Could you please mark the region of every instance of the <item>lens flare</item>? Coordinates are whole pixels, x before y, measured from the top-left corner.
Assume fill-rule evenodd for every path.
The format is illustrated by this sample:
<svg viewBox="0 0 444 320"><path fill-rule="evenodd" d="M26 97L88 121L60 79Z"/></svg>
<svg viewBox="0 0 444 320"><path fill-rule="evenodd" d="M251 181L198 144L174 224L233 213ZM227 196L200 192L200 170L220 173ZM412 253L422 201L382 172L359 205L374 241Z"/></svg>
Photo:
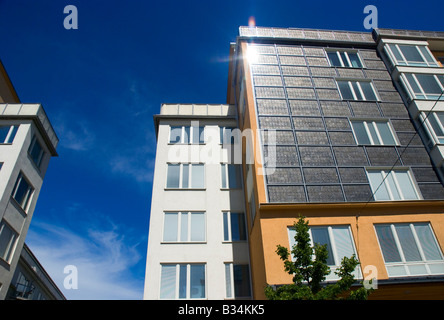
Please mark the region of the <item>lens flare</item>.
<svg viewBox="0 0 444 320"><path fill-rule="evenodd" d="M256 25L255 19L252 15L249 19L248 23L249 27L255 27Z"/></svg>

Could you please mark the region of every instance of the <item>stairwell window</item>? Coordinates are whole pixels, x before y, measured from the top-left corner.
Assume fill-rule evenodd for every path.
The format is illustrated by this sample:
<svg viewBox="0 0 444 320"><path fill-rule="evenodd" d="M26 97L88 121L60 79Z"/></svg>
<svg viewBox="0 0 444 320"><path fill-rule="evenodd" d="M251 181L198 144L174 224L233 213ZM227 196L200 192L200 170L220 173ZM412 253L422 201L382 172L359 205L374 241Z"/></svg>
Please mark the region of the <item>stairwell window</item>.
<svg viewBox="0 0 444 320"><path fill-rule="evenodd" d="M362 68L364 66L363 65L359 57L358 52L346 51L340 51L342 50L334 51L329 51L331 50L327 51L327 55L331 66L336 67L358 68Z"/></svg>
<svg viewBox="0 0 444 320"><path fill-rule="evenodd" d="M346 80L337 80L338 87L340 91L343 100L371 101L376 101L378 100L376 91L373 85L370 81Z"/></svg>
<svg viewBox="0 0 444 320"><path fill-rule="evenodd" d="M352 120L351 123L355 138L358 144L363 145L397 145L398 143L396 138L395 133L389 121L385 120Z"/></svg>
<svg viewBox="0 0 444 320"><path fill-rule="evenodd" d="M375 169L367 169L367 174L371 188L374 194L374 199L377 201L409 200L421 199L421 197L413 176L410 171L411 170L396 168L398 169L389 170L392 168Z"/></svg>
<svg viewBox="0 0 444 320"><path fill-rule="evenodd" d="M205 169L204 164L167 164L167 180L166 189L201 189L205 188Z"/></svg>
<svg viewBox="0 0 444 320"><path fill-rule="evenodd" d="M160 299L204 299L206 296L206 264L161 264L161 272Z"/></svg>
<svg viewBox="0 0 444 320"><path fill-rule="evenodd" d="M251 298L250 278L249 265L245 264L226 263L225 266L226 297L226 298L230 299L241 298Z"/></svg>
<svg viewBox="0 0 444 320"><path fill-rule="evenodd" d="M205 212L165 212L164 215L163 242L205 242L206 238L206 229Z"/></svg>
<svg viewBox="0 0 444 320"><path fill-rule="evenodd" d="M246 230L245 217L244 213L227 212L223 212L224 241L228 242L229 241L244 241L247 239Z"/></svg>
<svg viewBox="0 0 444 320"><path fill-rule="evenodd" d="M429 223L418 223L383 224L375 225L376 232L389 276L389 277L408 276L427 275L444 274L444 262L442 252L435 237L432 229Z"/></svg>
<svg viewBox="0 0 444 320"><path fill-rule="evenodd" d="M169 143L176 144L205 144L204 127L194 126L171 126L170 129L170 136Z"/></svg>
<svg viewBox="0 0 444 320"><path fill-rule="evenodd" d="M3 219L0 225L0 258L9 263L11 259L13 253L15 249L15 245L18 237L18 235Z"/></svg>
<svg viewBox="0 0 444 320"><path fill-rule="evenodd" d="M34 191L34 189L32 186L24 176L22 173L20 173L17 180L14 188L12 194L13 199L16 201L25 212L28 210L29 203Z"/></svg>
<svg viewBox="0 0 444 320"><path fill-rule="evenodd" d="M17 132L18 128L18 126L0 126L0 144L11 144L13 141Z"/></svg>
<svg viewBox="0 0 444 320"><path fill-rule="evenodd" d="M242 187L241 182L241 169L240 165L230 164L226 164L222 163L221 166L221 185L222 189L237 189Z"/></svg>

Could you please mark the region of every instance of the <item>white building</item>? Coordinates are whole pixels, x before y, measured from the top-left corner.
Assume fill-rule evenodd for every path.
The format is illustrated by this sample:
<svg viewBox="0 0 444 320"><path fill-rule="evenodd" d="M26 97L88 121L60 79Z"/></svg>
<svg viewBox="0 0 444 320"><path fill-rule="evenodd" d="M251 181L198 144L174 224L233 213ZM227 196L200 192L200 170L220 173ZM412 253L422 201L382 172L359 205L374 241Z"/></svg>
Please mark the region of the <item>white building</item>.
<svg viewBox="0 0 444 320"><path fill-rule="evenodd" d="M56 150L58 139L47 117L43 108L40 104L21 104L3 67L0 62L0 299L5 299L24 244L26 235L30 224L46 171L51 157L57 155Z"/></svg>
<svg viewBox="0 0 444 320"><path fill-rule="evenodd" d="M241 167L231 160L239 155L232 149L235 144L230 137L232 129L237 127L236 111L233 105L165 105L161 106L161 114L154 116L157 134L157 149L152 196L144 299L230 299L251 297L249 255L244 206L244 193L242 184Z"/></svg>

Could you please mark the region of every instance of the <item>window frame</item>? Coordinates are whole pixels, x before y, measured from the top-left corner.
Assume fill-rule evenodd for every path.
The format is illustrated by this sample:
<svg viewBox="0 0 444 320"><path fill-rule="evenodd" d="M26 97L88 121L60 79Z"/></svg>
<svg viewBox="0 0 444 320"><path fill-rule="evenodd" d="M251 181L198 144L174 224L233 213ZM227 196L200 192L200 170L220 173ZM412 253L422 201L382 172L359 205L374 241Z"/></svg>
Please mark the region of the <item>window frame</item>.
<svg viewBox="0 0 444 320"><path fill-rule="evenodd" d="M207 216L205 211L165 211L163 215L162 244L171 244L184 243L188 244L193 243L207 243ZM192 240L192 220L193 222L192 215L195 214L203 214L203 240ZM176 237L176 240L165 240L166 228L167 226L166 221L166 216L169 214L177 214L177 229L175 233ZM182 232L185 225L186 229L186 240L182 240ZM187 219L186 223L183 224L185 214Z"/></svg>
<svg viewBox="0 0 444 320"><path fill-rule="evenodd" d="M221 164L221 189L225 190L236 189L242 189L242 177L241 175L242 173L240 164L222 163ZM230 180L230 169L231 167L233 171L234 169L234 174L236 177L235 182L235 186L231 186L232 180L231 178Z"/></svg>
<svg viewBox="0 0 444 320"><path fill-rule="evenodd" d="M248 241L247 226L246 216L244 212L223 211L222 213L223 223L222 222L223 228L223 242L229 243L234 242L244 242ZM232 214L235 214L242 215L243 226L241 226L239 226L239 232L240 238L239 240L233 240L233 230L232 218ZM241 239L244 237L240 236L243 234L245 239ZM243 231L241 230L240 229L243 227Z"/></svg>
<svg viewBox="0 0 444 320"><path fill-rule="evenodd" d="M434 56L431 52L427 45L423 44L422 45L418 44L396 43L387 43L383 46L385 51L389 57L394 67L398 65L402 66L425 67L438 67L437 61ZM406 58L404 52L400 49L399 45L403 46L407 46L414 47L419 54L423 60L423 63L414 62L410 63ZM426 51L433 61L429 62L419 47L423 47ZM403 61L399 61L396 57L391 46L395 47Z"/></svg>
<svg viewBox="0 0 444 320"><path fill-rule="evenodd" d="M174 299L175 300L189 300L187 299L196 300L203 300L207 299L208 294L207 293L207 263L191 262L193 263L161 263L160 273L159 292L159 299L164 300ZM191 266L204 266L204 286L203 291L204 297L194 298L191 297ZM166 266L175 266L175 273L174 294L174 298L166 297L162 297L162 283L163 279L162 275L163 267ZM185 298L181 298L180 295L181 267L185 266L186 268L185 282L186 294Z"/></svg>
<svg viewBox="0 0 444 320"><path fill-rule="evenodd" d="M358 253L356 248L352 230L350 225L344 224L339 224L337 225L309 225L309 231L310 243L313 248L314 245L312 232L312 228L327 228L328 235L334 262L334 265L328 265L330 269L330 273L326 277L327 281L339 280L339 277L334 272L341 266L341 262L344 257L339 257L338 251L338 247L336 244L336 240L333 231L334 228L346 228L351 241L351 248L357 259L358 259ZM289 247L291 252L294 243L294 226L288 226L287 231L289 242ZM362 274L359 264L354 271L355 279L362 279ZM293 255L291 254L292 261L294 261Z"/></svg>
<svg viewBox="0 0 444 320"><path fill-rule="evenodd" d="M19 206L26 214L28 210L34 194L35 189L33 186L29 181L24 175L22 172L20 172L17 179L12 192L11 197L18 206ZM21 203L15 197L17 196L17 192L22 181L26 181L27 187L25 193L25 201Z"/></svg>
<svg viewBox="0 0 444 320"><path fill-rule="evenodd" d="M442 114L444 117L444 112L440 111L434 111L428 113L428 116L423 112L420 113L420 117L425 124L428 132L435 144L444 144L444 122L442 122L439 118L438 114ZM431 122L431 118L434 121L436 126L441 130L443 134L442 135L438 135L435 130L434 126Z"/></svg>
<svg viewBox="0 0 444 320"><path fill-rule="evenodd" d="M241 263L228 262L224 263L225 269L225 299L252 299L251 274L250 266L247 262L246 264ZM234 273L235 266L242 266L247 268L248 272L248 279L241 279L244 281L248 281L249 295L245 296L236 296L235 289L236 288L235 283L235 279L236 277ZM226 277L229 276L229 279Z"/></svg>
<svg viewBox="0 0 444 320"><path fill-rule="evenodd" d="M336 78L336 84L342 100L347 101L369 101L373 102L380 101L380 98L378 93L372 81L371 80L355 79ZM362 88L361 83L369 83L374 96L375 96L375 99L367 99ZM344 98L344 96L343 92L342 92L339 84L340 82L347 83L350 91L353 97L353 99L348 98ZM358 88L359 94L364 99L359 99L357 94L353 85L354 82Z"/></svg>
<svg viewBox="0 0 444 320"><path fill-rule="evenodd" d="M176 145L180 144L185 145L202 145L206 143L205 126L182 125L170 125L169 127L168 144ZM173 131L174 128L181 128L180 138L180 142L172 142L171 139L171 135ZM195 136L194 130L197 129L199 133L199 141L197 142L194 141L194 134ZM187 133L188 138L186 142L185 139L185 135L187 127L189 129L189 133ZM199 131L202 129L202 132Z"/></svg>
<svg viewBox="0 0 444 320"><path fill-rule="evenodd" d="M46 154L45 150L42 145L37 138L37 136L34 136L29 148L28 149L28 154L29 156L32 160L35 165L40 169L41 165ZM32 153L35 150L33 150L36 145L37 145L40 147L40 151L35 160L34 157Z"/></svg>
<svg viewBox="0 0 444 320"><path fill-rule="evenodd" d="M430 221L423 222L419 220L418 222L386 223L374 224L374 229L380 250L389 278L398 277L444 274L444 257L442 249L438 242ZM407 261L404 250L397 231L396 226L405 226L409 226L415 245L421 259L420 261ZM390 227L391 232L397 252L401 261L397 262L386 262L386 258L384 255L383 247L381 245L381 240L376 227L384 227ZM438 249L441 259L432 259L428 260L424 252L423 243L420 238L415 227L418 225L426 225L429 229L434 244ZM428 273L412 274L410 267L423 266ZM430 265L442 264L443 271L439 273L431 272ZM394 274L390 275L390 270L397 268L401 269L402 266L404 270L404 274Z"/></svg>
<svg viewBox="0 0 444 320"><path fill-rule="evenodd" d="M328 62L329 62L330 67L348 68L351 69L363 69L366 67L365 66L362 59L361 58L358 50L348 50L340 49L326 48L325 50ZM349 53L353 54L357 54L358 60L361 66L355 67L353 65L349 56ZM338 66L334 65L331 60L329 56L329 53L335 53L338 58L340 65ZM341 53L344 53L344 56L346 61L348 65L345 65L343 57L342 58Z"/></svg>
<svg viewBox="0 0 444 320"><path fill-rule="evenodd" d="M350 126L352 130L357 145L385 146L399 146L400 143L395 130L390 120L391 119L377 118L349 118ZM382 138L382 136L378 127L376 124L378 122L387 124L388 129L394 142L393 144L385 144ZM360 143L358 140L358 136L356 128L353 124L355 122L363 123L366 134L370 143ZM377 137L381 143L375 143L374 139L372 135L369 126L371 125Z"/></svg>
<svg viewBox="0 0 444 320"><path fill-rule="evenodd" d="M387 167L365 167L366 174L368 179L373 196L375 202L380 201L398 201L419 200L423 200L422 195L419 188L416 180L410 168L408 167L397 167L393 168ZM405 198L404 193L406 192L402 190L402 185L397 177L397 171L406 172L416 197L415 199ZM379 172L384 184L379 183L377 187L376 185L377 190L374 190L373 184L370 178L369 172ZM390 199L377 199L376 196L381 189L382 184L384 186ZM388 174L392 175L396 189L397 190L392 190L387 178L386 178ZM396 191L401 197L401 199L395 199L393 195L393 191Z"/></svg>
<svg viewBox="0 0 444 320"><path fill-rule="evenodd" d="M206 183L205 185L206 177L206 171L205 164L203 163L167 163L166 173L165 190L205 190L206 188ZM168 187L168 178L170 165L173 166L179 166L179 176L178 187ZM192 187L193 183L193 169L192 171L193 166L199 166L203 167L203 186L201 187ZM184 165L188 165L188 186L187 188L183 187L184 182L183 180L184 174L183 176Z"/></svg>
<svg viewBox="0 0 444 320"><path fill-rule="evenodd" d="M4 141L0 141L0 145L11 145L13 142L17 133L19 126L20 125L0 125L0 128L5 128L9 127L9 129Z"/></svg>
<svg viewBox="0 0 444 320"><path fill-rule="evenodd" d="M13 236L9 238L8 243L6 246L6 249L2 256L0 256L0 259L4 261L9 264L10 264L11 261L15 251L19 235L19 233L8 223L3 219L0 222L0 240L2 234L5 229L5 227L9 229L9 230L12 235Z"/></svg>
<svg viewBox="0 0 444 320"><path fill-rule="evenodd" d="M440 100L444 100L444 94L426 93L420 82L416 76L418 74L428 76L432 76L440 88L442 93L444 90L444 75L442 74L437 75L437 74L413 73L401 73L400 78L405 88L406 88L411 99L432 100L437 100L441 94ZM412 76L414 83L418 88L421 92L420 94L415 93L412 84L407 78L407 74ZM441 76L443 79L443 81L439 80L438 76Z"/></svg>

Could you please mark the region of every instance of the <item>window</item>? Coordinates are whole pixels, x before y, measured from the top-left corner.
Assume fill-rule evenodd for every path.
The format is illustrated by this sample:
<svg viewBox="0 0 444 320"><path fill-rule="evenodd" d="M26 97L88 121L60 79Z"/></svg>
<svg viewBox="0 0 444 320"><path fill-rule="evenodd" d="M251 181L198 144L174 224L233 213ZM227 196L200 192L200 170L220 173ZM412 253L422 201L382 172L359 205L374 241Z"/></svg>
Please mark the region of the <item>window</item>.
<svg viewBox="0 0 444 320"><path fill-rule="evenodd" d="M369 145L396 145L397 143L394 132L390 124L387 120L383 121L379 120L352 120L351 123L352 127L356 140L358 144Z"/></svg>
<svg viewBox="0 0 444 320"><path fill-rule="evenodd" d="M13 253L18 236L18 234L4 221L2 221L0 225L0 258L9 263Z"/></svg>
<svg viewBox="0 0 444 320"><path fill-rule="evenodd" d="M204 242L206 238L205 216L205 212L165 212L164 219L163 242Z"/></svg>
<svg viewBox="0 0 444 320"><path fill-rule="evenodd" d="M241 169L240 165L228 164L221 164L221 174L222 188L224 189L228 189L226 188L232 189L241 188L241 174L240 169Z"/></svg>
<svg viewBox="0 0 444 320"><path fill-rule="evenodd" d="M161 278L160 299L202 299L206 297L205 280L205 264L165 264L161 266Z"/></svg>
<svg viewBox="0 0 444 320"><path fill-rule="evenodd" d="M393 200L409 200L420 199L419 191L417 189L413 177L408 169L398 169L392 170L388 169L367 169L367 173L374 196L376 201Z"/></svg>
<svg viewBox="0 0 444 320"><path fill-rule="evenodd" d="M444 112L431 112L427 117L427 121L429 125L428 127L431 129L430 132L431 133L433 138L436 142L437 143L444 144ZM421 115L425 120L426 116L424 113L423 113Z"/></svg>
<svg viewBox="0 0 444 320"><path fill-rule="evenodd" d="M412 45L392 44L388 44L385 48L395 65L418 66L430 66L434 67L438 65L437 64L426 46L422 45Z"/></svg>
<svg viewBox="0 0 444 320"><path fill-rule="evenodd" d="M167 175L167 188L172 188L195 189L203 189L205 184L204 183L204 164L168 164Z"/></svg>
<svg viewBox="0 0 444 320"><path fill-rule="evenodd" d="M173 126L170 130L170 138L169 143L195 144L204 144L204 127L194 126Z"/></svg>
<svg viewBox="0 0 444 320"><path fill-rule="evenodd" d="M372 83L368 81L341 80L337 80L338 86L343 100L351 100L370 101L374 101L378 100L375 90Z"/></svg>
<svg viewBox="0 0 444 320"><path fill-rule="evenodd" d="M23 175L21 172L18 178L13 191L12 196L15 200L21 207L24 211L27 211L27 208L34 190L34 189L26 179Z"/></svg>
<svg viewBox="0 0 444 320"><path fill-rule="evenodd" d="M326 279L329 280L337 280L338 278L334 272L341 264L343 257L347 257L349 258L356 253L350 227L348 226L334 225L336 226L312 226L309 230L310 238L312 243L317 243L321 245L327 245L327 249L328 255L327 264L330 268L330 273ZM288 232L290 247L291 249L295 244L295 229L291 227L292 228L288 228ZM356 279L361 277L359 266L358 265L354 273Z"/></svg>
<svg viewBox="0 0 444 320"><path fill-rule="evenodd" d="M339 51L327 51L327 55L331 66L338 67L359 68L363 67L362 63L359 57L357 52Z"/></svg>
<svg viewBox="0 0 444 320"><path fill-rule="evenodd" d="M226 263L225 266L226 293L226 298L247 298L251 297L250 280L249 265Z"/></svg>
<svg viewBox="0 0 444 320"><path fill-rule="evenodd" d="M42 147L38 141L36 137L34 137L29 149L28 152L35 164L36 164L39 168L45 153Z"/></svg>
<svg viewBox="0 0 444 320"><path fill-rule="evenodd" d="M444 262L442 254L429 223L408 223L404 224L393 224L375 225L376 232L389 276L389 277L404 276L423 275L444 274Z"/></svg>
<svg viewBox="0 0 444 320"><path fill-rule="evenodd" d="M245 217L244 213L223 212L223 219L224 237L224 241L245 241L246 239Z"/></svg>
<svg viewBox="0 0 444 320"><path fill-rule="evenodd" d="M418 74L403 73L401 77L403 78L408 91L409 91L414 99L426 99L435 100L441 97L442 100L444 100L444 96L440 96L444 90L444 75Z"/></svg>
<svg viewBox="0 0 444 320"><path fill-rule="evenodd" d="M224 145L231 144L235 144L239 143L240 139L240 130L232 127L220 127L220 143Z"/></svg>
<svg viewBox="0 0 444 320"><path fill-rule="evenodd" d="M0 126L0 144L11 144L13 141L15 137L16 133L18 129L18 126Z"/></svg>

